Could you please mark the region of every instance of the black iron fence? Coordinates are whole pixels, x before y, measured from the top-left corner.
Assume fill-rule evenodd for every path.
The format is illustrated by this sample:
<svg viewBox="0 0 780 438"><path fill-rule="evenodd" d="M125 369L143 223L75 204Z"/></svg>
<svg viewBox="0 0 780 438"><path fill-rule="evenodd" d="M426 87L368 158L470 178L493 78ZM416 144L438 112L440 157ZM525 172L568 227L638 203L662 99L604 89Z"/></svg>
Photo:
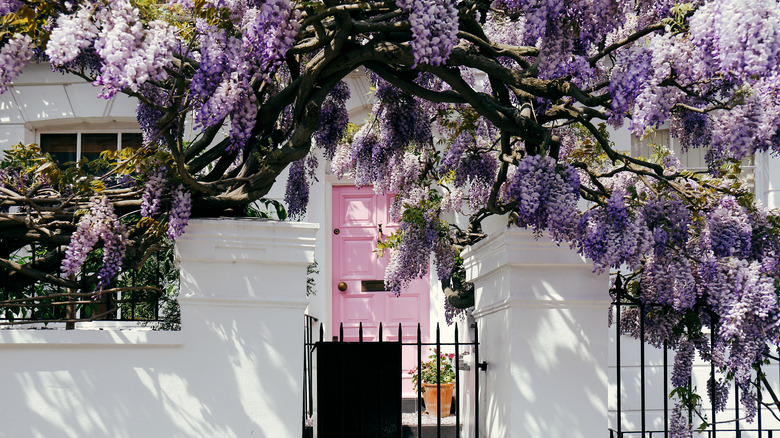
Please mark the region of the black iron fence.
<svg viewBox="0 0 780 438"><path fill-rule="evenodd" d="M674 360L674 353L665 342L660 351L660 358L656 347L648 345L645 338L645 327L646 315L654 306L628 299L619 283L615 289L614 309L615 375L616 392L615 397L615 417L609 432L610 438L668 438L674 435L671 430L670 390L671 368L670 362ZM767 354L765 363L755 370L756 376L761 375L763 379L756 379L756 394L758 406L754 421L748 423L740 410L740 388L735 383L725 410L719 412L711 397L704 393L700 399L700 411L709 416L703 427L700 420L697 428L695 412L688 408L687 415L693 426L692 432L684 436L707 438L765 438L780 437L780 415L777 411L780 407L764 401L777 398L766 376L769 372L777 373L776 383L780 383L780 349L777 357ZM709 365L699 365L694 373L704 374L699 380L703 385L697 387L693 381L688 381L688 392L707 391L712 395L716 390L715 367L711 360ZM622 309L633 308L638 310L638 340L624 337ZM626 363L625 356L637 355L639 360ZM624 390L629 387L638 394L624 395ZM710 345L714 344L715 327L710 333ZM626 402L635 404L627 409ZM654 363L647 358L654 355ZM771 424L766 424L769 416Z"/></svg>
<svg viewBox="0 0 780 438"><path fill-rule="evenodd" d="M309 315L304 315L304 363L303 412L302 425L305 430L306 426L306 420L312 417L314 408L313 393L313 366L314 342L314 328L319 319Z"/></svg>
<svg viewBox="0 0 780 438"><path fill-rule="evenodd" d="M417 382L422 382L423 358L423 349L433 347L435 352L442 352L442 347L453 350L452 361L455 375L452 404L455 408L455 436L460 437L462 425L461 398L465 391L473 391L474 408L472 421L475 437L480 437L479 410L480 371L487 370L487 363L479 361L479 333L476 324L472 324L473 340L462 342L459 324L455 324L453 330L454 342L441 342L441 329L437 323L434 342L424 342L420 324L417 325L416 340L404 342L402 325L398 324L397 341L387 341L382 322L378 327L377 342L364 342L362 323L359 327L357 342L345 342L343 323L340 327L338 336L334 336L332 342L325 342L323 324L319 325L319 339L315 342L312 338L316 318L305 316L304 344L304 382L303 401L304 413L303 417L304 437L309 436L311 424L307 424L315 410L313 392L313 355L319 345L336 343L357 345L378 344L376 343L398 344L402 347L412 347L416 352ZM436 353L436 390L436 422L435 437L442 437L443 428L441 410L437 408L442 405L441 392L441 355ZM423 385L418 385L416 401L416 437L423 437ZM463 354L467 352L473 356L473 386L468 389L463 381L464 370L470 369L464 365ZM397 429L391 427L392 433L378 432L377 435L360 433L359 436L404 437L409 436L399 422ZM398 389L399 401L385 404L392 405L392 416L396 412L395 408L401 406L400 393L400 377L403 371L400 366L394 372L398 377ZM335 388L346 388L353 387L352 382L331 382ZM334 379L332 375L318 378Z"/></svg>
<svg viewBox="0 0 780 438"><path fill-rule="evenodd" d="M173 263L172 251L161 251L152 255L140 266L126 266L111 283L98 292L89 283L95 281L96 271L100 265L89 260L79 274L66 280L78 284L80 288L69 288L58 284L61 260L64 252L63 247L32 244L6 257L18 265L18 269L0 269L0 326L38 323L45 324L64 323L66 328L73 329L76 323L91 321L136 321L157 322L163 324L165 329L176 329L178 325L178 307L175 300L178 290L178 272ZM26 275L19 275L19 269L25 270ZM39 275L29 275L33 270Z"/></svg>

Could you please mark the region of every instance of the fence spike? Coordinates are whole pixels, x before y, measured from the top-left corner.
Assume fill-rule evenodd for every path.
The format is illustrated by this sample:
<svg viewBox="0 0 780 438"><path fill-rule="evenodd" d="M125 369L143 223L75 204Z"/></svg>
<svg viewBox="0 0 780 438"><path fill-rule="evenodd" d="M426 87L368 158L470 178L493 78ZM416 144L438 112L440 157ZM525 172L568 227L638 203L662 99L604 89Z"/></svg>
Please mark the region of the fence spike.
<svg viewBox="0 0 780 438"><path fill-rule="evenodd" d="M716 394L717 386L716 388L715 365L715 361L711 360L710 363L711 393L712 395L711 400L712 426L711 437L716 438L717 430L716 421L716 404L714 401ZM710 344L714 352L715 340L715 324L714 315L711 315L710 334Z"/></svg>
<svg viewBox="0 0 780 438"><path fill-rule="evenodd" d="M436 411L437 425L437 436L441 437L441 410L442 406L441 393L441 358L442 352L441 352L440 329L439 323L437 321L436 330L436 360L437 398L437 407Z"/></svg>
<svg viewBox="0 0 780 438"><path fill-rule="evenodd" d="M344 338L344 333L343 322L340 323L339 336L339 342L343 342Z"/></svg>
<svg viewBox="0 0 780 438"><path fill-rule="evenodd" d="M668 403L669 397L667 396L669 393L668 385L669 381L668 372L668 342L664 339L663 348L663 383L663 391L664 421L664 438L669 438L669 428L668 407Z"/></svg>
<svg viewBox="0 0 780 438"><path fill-rule="evenodd" d="M363 343L363 327L362 322L363 321L359 322L359 342Z"/></svg>
<svg viewBox="0 0 780 438"><path fill-rule="evenodd" d="M422 367L422 352L421 329L420 323L418 323L417 328L417 387L418 385L417 396L418 407L417 411L418 415L417 427L417 437L422 437L422 388L423 390L421 373ZM400 334L400 322L399 324L399 336Z"/></svg>
<svg viewBox="0 0 780 438"><path fill-rule="evenodd" d="M378 333L379 343L383 342L383 327L382 322L379 323Z"/></svg>
<svg viewBox="0 0 780 438"><path fill-rule="evenodd" d="M459 350L459 341L458 324L456 321L454 329L454 333L455 363L455 399L457 403L455 412L456 420L455 424L456 426L456 436L460 436L460 408L461 404L459 386L460 388L459 363L459 357L460 359Z"/></svg>
<svg viewBox="0 0 780 438"><path fill-rule="evenodd" d="M479 415L479 407L480 393L479 380L480 376L479 369L475 367L474 378L475 379L474 388L475 412L477 413L474 418L475 428L475 438L479 437L480 430ZM474 340L475 366L479 366L479 337L478 324L473 322L474 334Z"/></svg>
<svg viewBox="0 0 780 438"><path fill-rule="evenodd" d="M641 436L645 437L646 427L646 399L645 401L646 377L645 350L645 320L646 316L645 311L644 304L640 303L639 308L640 330L640 405L641 413L640 411Z"/></svg>
<svg viewBox="0 0 780 438"><path fill-rule="evenodd" d="M757 377L757 396L758 406L761 407L763 399L762 394L761 379ZM759 408L757 414L757 421L759 437L761 436L762 428L762 408ZM761 365L759 362L757 370L758 375L757 376L761 374Z"/></svg>

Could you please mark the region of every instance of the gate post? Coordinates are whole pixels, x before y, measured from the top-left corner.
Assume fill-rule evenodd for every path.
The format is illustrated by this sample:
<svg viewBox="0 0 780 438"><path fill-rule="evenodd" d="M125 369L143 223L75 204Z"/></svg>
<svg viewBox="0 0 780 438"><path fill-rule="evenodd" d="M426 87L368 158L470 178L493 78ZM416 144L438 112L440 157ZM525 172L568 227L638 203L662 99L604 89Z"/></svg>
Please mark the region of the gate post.
<svg viewBox="0 0 780 438"><path fill-rule="evenodd" d="M558 246L546 236L536 239L530 231L511 227L477 244L463 253L467 277L475 286L475 305L474 316L480 332L480 360L487 361L487 370L480 377L480 436L495 438L591 438L606 435L608 426L608 338L607 315L611 301L608 292L608 275L594 275L592 265L566 246ZM466 436L475 436L472 429Z"/></svg>
<svg viewBox="0 0 780 438"><path fill-rule="evenodd" d="M313 260L317 224L285 222L253 219L200 219L190 221L185 233L176 243L176 258L180 264L181 286L179 299L187 351L195 352L189 360L197 371L190 371L190 381L209 388L204 397L212 403L205 411L230 406L234 431L223 436L259 436L297 438L301 436L301 406L303 360L301 352L304 312L306 305L306 268Z"/></svg>

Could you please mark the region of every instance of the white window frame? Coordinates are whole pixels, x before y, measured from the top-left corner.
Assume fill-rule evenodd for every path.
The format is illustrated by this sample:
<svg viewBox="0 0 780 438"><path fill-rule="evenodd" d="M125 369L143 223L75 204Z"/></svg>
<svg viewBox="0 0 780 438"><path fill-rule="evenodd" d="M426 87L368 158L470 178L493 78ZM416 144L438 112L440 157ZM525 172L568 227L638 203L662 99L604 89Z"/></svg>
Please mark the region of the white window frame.
<svg viewBox="0 0 780 438"><path fill-rule="evenodd" d="M680 159L683 169L694 172L705 172L709 169L703 161L702 165L694 166L689 165L689 152L693 150L700 151L700 153L705 153L708 147L700 147L683 153L680 142L671 133L670 129L661 127L655 130L650 136L654 136L654 140L661 136L660 141L653 144L658 144L666 147L673 152ZM740 176L749 188L751 193L757 194L757 185L756 181L757 175L756 156L753 155L744 159L740 165L742 172ZM631 149L632 156L644 155L649 158L650 149L649 144L645 145L644 141L632 136Z"/></svg>

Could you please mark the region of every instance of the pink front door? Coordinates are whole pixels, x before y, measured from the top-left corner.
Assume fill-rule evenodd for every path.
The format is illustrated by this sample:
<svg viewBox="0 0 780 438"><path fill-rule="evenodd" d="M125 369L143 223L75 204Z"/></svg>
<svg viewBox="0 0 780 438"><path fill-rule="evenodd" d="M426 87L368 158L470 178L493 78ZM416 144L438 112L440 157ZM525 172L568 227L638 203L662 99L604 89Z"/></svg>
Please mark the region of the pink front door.
<svg viewBox="0 0 780 438"><path fill-rule="evenodd" d="M398 327L400 322L404 342L416 342L417 323L420 323L423 336L423 343L427 341L429 330L429 277L413 281L408 289L398 296L383 290L384 273L390 257L388 250L380 257L376 251L376 244L380 234L388 235L397 230L398 224L390 220L389 209L393 199L392 195L376 195L370 187L358 188L351 186L334 186L333 191L333 278L332 282L333 310L333 333L336 337L343 323L345 341L357 341L360 322L363 327L363 339L368 342L377 340L379 323L383 322L383 341L398 341ZM416 348L404 347L404 369L411 369L416 364ZM403 392L408 393L412 391L409 379L405 374ZM339 290L339 283L346 285L346 291Z"/></svg>

